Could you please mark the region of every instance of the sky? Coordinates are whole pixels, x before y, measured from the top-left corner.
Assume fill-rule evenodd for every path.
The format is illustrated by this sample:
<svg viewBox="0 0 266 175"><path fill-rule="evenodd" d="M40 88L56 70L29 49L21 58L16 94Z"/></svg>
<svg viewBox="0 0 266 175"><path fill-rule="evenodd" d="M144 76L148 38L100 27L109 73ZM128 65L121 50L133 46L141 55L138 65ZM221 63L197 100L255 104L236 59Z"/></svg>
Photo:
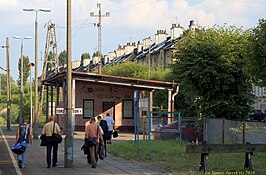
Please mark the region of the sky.
<svg viewBox="0 0 266 175"><path fill-rule="evenodd" d="M93 25L98 22L98 18L89 16L91 11L98 15L97 3L101 3L102 9L102 13L110 12L110 17L102 17L102 53L107 54L111 51L117 49L118 45L124 45L129 42L138 42L150 36L154 42L156 30L166 30L169 35L171 24L175 23L179 23L187 30L190 20L194 20L197 25L208 27L215 25L233 25L247 29L256 27L260 18L266 18L265 10L266 8L266 0L72 0L72 61L79 60L82 53L89 52L91 56L97 49L98 28ZM59 53L66 49L66 4L67 0L0 0L0 46L5 45L5 40L8 36L10 45L10 63L11 75L15 81L18 79L18 61L20 57L21 49L20 51L21 41L13 38L13 36L18 36L23 37L32 36L32 40L24 40L23 45L23 55L28 56L33 63L35 59L34 54L34 34L35 12L25 12L22 8L40 8L51 9L51 13L38 12L38 60L39 58L38 74L41 75L41 66L44 55L46 35L47 28L45 26L49 20L56 24L56 31ZM0 66L6 68L6 54L5 49L0 48ZM1 74L6 72L0 70ZM34 69L32 73L34 78Z"/></svg>

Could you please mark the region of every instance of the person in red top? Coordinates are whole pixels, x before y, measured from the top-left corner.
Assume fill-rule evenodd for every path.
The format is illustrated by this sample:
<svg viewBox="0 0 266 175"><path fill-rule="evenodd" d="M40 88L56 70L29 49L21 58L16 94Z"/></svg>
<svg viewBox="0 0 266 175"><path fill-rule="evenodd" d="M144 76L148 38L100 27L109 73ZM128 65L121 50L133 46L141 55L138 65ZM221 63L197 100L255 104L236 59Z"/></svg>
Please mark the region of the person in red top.
<svg viewBox="0 0 266 175"><path fill-rule="evenodd" d="M85 140L91 138L89 139L95 138L96 140L96 144L89 146L88 145L89 151L89 152L87 156L88 162L89 163L92 165L92 168L96 168L97 164L98 156L97 152L98 148L98 143L103 144L103 141L101 129L99 127L96 123L96 121L94 117L93 116L90 120L90 124L86 126L85 131Z"/></svg>

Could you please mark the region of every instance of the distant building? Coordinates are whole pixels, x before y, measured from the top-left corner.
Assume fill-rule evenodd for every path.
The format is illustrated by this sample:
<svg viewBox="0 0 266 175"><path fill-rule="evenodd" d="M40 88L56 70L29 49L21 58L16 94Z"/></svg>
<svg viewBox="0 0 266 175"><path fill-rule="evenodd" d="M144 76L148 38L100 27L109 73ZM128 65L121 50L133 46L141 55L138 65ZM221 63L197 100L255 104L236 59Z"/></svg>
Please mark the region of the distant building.
<svg viewBox="0 0 266 175"><path fill-rule="evenodd" d="M254 94L257 98L257 99L253 105L252 104L253 110L259 110L265 113L266 113L266 87L263 87L255 86L253 84L252 89Z"/></svg>
<svg viewBox="0 0 266 175"><path fill-rule="evenodd" d="M73 123L72 123L76 130L80 130L84 131L85 123L87 121L92 117L96 117L100 115L104 118L109 112L115 121L115 127L120 130L125 130L130 131L134 130L134 118L139 112L137 109L139 103L140 95L143 92L147 94L151 107L153 103L152 96L154 90L163 90L168 92L168 97L169 103L168 109L170 113L173 110L170 105L172 102L175 88L177 84L173 82L166 82L124 77L99 74L95 74L84 72L73 71L72 74L72 105L73 109L82 109L82 113L74 114ZM51 98L61 96L61 98L56 98L56 103L51 103L54 105L47 105L47 111L55 111L55 108L63 109L67 109L67 86L66 88L67 74L65 68L58 73L51 72L43 82L46 87L50 86L46 92L46 93L50 94ZM55 116L57 116L57 121L64 130L66 129L66 113L61 112ZM57 94L53 93L55 87Z"/></svg>

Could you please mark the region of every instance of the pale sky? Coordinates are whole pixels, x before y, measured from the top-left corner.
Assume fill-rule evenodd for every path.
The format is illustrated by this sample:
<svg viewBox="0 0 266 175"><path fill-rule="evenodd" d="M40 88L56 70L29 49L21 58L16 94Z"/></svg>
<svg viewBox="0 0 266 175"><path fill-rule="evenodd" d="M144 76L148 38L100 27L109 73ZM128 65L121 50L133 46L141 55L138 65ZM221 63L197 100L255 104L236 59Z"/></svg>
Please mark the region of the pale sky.
<svg viewBox="0 0 266 175"><path fill-rule="evenodd" d="M189 21L193 19L199 26L212 26L216 24L221 25L225 24L232 25L246 29L257 26L259 18L265 18L266 0L72 0L72 61L80 60L80 55L85 52L89 52L91 56L97 49L97 28L92 25L99 20L95 17L90 17L90 12L98 13L96 3L101 3L102 9L102 13L110 12L110 17L104 17L102 20L102 53L105 54L116 49L119 44L124 45L128 42L138 42L150 36L153 41L157 30L165 30L170 34L170 28L172 23L180 23L184 28L188 28ZM66 0L0 0L0 46L5 45L5 38L9 36L10 48L11 75L16 81L18 78L18 60L20 56L20 41L12 38L15 35L23 37L32 36L32 40L24 40L24 55L29 56L30 60L34 62L34 32L35 12L24 12L22 8L49 8L52 12L50 13L38 12L39 46L39 76L41 73L41 57L43 57L45 46L46 28L44 28L45 24L50 20L56 24L58 48L59 53L66 48ZM5 58L5 50L1 48L0 53L0 66L6 67ZM4 73L1 69L0 73Z"/></svg>

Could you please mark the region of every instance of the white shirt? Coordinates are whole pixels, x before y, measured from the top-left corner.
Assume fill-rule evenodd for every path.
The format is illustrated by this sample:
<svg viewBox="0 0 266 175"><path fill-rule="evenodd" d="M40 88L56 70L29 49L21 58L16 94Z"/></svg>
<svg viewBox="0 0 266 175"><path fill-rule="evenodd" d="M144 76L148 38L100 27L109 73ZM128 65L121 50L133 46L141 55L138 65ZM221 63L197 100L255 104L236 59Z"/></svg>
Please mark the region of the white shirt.
<svg viewBox="0 0 266 175"><path fill-rule="evenodd" d="M112 117L111 116L107 116L103 119L107 121L108 129L108 131L113 131L113 127L114 121Z"/></svg>

